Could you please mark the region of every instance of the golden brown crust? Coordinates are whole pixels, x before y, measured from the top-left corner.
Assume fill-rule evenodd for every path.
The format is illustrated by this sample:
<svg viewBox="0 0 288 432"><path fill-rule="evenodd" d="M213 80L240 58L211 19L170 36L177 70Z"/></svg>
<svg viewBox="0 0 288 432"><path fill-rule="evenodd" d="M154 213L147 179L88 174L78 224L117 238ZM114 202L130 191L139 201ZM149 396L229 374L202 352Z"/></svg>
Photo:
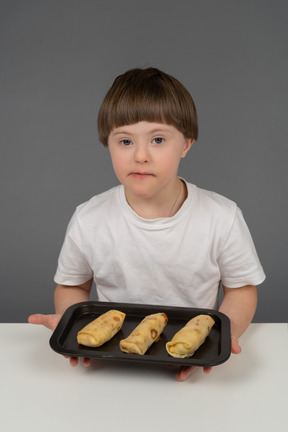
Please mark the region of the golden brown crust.
<svg viewBox="0 0 288 432"><path fill-rule="evenodd" d="M180 330L174 335L171 341L166 344L166 349L169 354L173 357L180 358L186 358L191 357L200 346L204 343L212 328L215 323L214 319L209 315L198 315L192 319Z"/></svg>
<svg viewBox="0 0 288 432"><path fill-rule="evenodd" d="M113 337L121 328L123 324L126 314L122 312L115 310L111 310L99 316L98 318L91 322L78 332L77 337L77 341L79 344L91 347L98 347L102 345Z"/></svg>
<svg viewBox="0 0 288 432"><path fill-rule="evenodd" d="M168 319L165 313L157 313L150 315L146 316L127 338L120 341L120 348L123 352L144 355L145 353L152 344L154 342L159 338L162 332L168 321Z"/></svg>

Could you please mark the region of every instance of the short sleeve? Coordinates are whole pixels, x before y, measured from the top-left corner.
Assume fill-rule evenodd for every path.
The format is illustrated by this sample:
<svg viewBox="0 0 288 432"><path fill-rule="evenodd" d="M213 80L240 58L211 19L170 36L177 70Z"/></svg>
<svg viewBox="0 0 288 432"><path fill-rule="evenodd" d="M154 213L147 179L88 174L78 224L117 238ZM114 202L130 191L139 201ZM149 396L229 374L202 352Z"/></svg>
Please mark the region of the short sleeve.
<svg viewBox="0 0 288 432"><path fill-rule="evenodd" d="M75 286L86 282L93 277L93 272L85 255L84 243L82 237L81 228L77 216L77 212L75 212L68 226L62 248L59 256L57 269L54 277L54 281L59 284Z"/></svg>
<svg viewBox="0 0 288 432"><path fill-rule="evenodd" d="M257 254L250 232L240 209L236 208L234 219L223 242L220 255L218 261L223 285L230 288L236 288L247 285L258 285L265 280L265 275Z"/></svg>

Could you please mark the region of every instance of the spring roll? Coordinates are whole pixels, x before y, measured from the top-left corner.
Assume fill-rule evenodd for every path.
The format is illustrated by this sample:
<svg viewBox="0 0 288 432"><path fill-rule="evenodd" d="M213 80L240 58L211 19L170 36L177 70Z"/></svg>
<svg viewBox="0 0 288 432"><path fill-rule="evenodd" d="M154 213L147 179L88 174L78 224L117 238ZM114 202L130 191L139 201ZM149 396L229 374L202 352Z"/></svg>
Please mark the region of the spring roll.
<svg viewBox="0 0 288 432"><path fill-rule="evenodd" d="M127 338L120 341L120 349L124 352L131 354L137 354L144 355L148 348L152 345L154 341L158 340L160 335L163 331L168 321L168 319L165 313L157 313L145 317L140 323L132 332Z"/></svg>
<svg viewBox="0 0 288 432"><path fill-rule="evenodd" d="M115 310L109 310L109 311L99 316L98 318L91 322L78 332L77 337L77 342L82 345L90 347L98 347L102 345L106 342L110 340L121 328L123 324L126 314L122 312Z"/></svg>
<svg viewBox="0 0 288 432"><path fill-rule="evenodd" d="M175 334L170 342L166 343L166 349L169 354L173 357L180 358L187 358L192 356L195 352L205 341L210 332L212 327L215 323L214 319L208 315L198 315L192 319L181 329Z"/></svg>

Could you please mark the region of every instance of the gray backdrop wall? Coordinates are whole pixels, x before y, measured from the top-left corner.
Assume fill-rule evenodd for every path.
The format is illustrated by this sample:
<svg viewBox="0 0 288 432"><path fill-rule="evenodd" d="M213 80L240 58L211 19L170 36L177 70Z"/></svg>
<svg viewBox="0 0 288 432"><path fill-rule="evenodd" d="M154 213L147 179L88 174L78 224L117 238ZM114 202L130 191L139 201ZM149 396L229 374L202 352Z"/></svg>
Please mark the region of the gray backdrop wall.
<svg viewBox="0 0 288 432"><path fill-rule="evenodd" d="M31 312L53 313L53 278L66 226L77 204L117 184L110 162L108 151L98 142L96 120L100 103L115 77L129 68L155 66L177 77L190 91L199 110L200 137L180 169L180 175L203 188L214 190L236 201L244 213L268 278L259 288L259 303L255 322L287 322L287 289L288 245L287 226L287 139L288 133L287 110L288 101L287 90L288 63L287 58L287 1L209 0L144 0L0 0L0 55L1 231L1 287L0 322L23 322Z"/></svg>

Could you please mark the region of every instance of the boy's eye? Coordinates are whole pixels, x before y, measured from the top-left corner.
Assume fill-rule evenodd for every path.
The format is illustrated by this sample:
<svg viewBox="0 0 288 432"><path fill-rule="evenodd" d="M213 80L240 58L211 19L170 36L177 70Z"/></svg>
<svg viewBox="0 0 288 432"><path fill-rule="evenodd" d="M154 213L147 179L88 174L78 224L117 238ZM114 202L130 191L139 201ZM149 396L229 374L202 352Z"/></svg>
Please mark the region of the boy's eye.
<svg viewBox="0 0 288 432"><path fill-rule="evenodd" d="M162 143L164 139L160 137L155 137L157 138L154 138L152 142L156 143L157 144L161 144Z"/></svg>
<svg viewBox="0 0 288 432"><path fill-rule="evenodd" d="M127 146L131 145L132 141L127 139L124 139L120 141L123 145Z"/></svg>

